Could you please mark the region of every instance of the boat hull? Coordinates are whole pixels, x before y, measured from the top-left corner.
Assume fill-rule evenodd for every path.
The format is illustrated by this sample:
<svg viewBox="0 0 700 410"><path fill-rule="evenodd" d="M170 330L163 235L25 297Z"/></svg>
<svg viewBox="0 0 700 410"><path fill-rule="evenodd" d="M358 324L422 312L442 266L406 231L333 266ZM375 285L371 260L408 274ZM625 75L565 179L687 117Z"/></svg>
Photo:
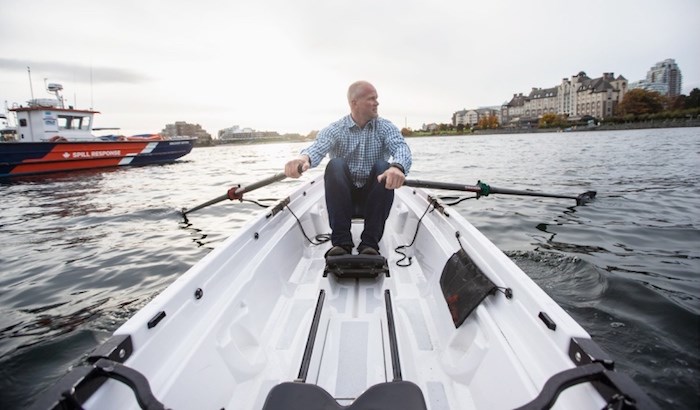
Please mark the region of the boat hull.
<svg viewBox="0 0 700 410"><path fill-rule="evenodd" d="M330 231L321 176L258 215L170 285L115 332L114 336L87 359L93 365L77 368L38 402L46 408L65 398L65 392L73 391L86 408L113 409L138 408L133 391L120 382L111 379L84 392L86 374L121 371L146 403L155 400L169 408L297 409L301 390L311 390L321 401L305 409L327 408L364 402L367 408L388 408L376 404L403 388L415 398L415 409L513 409L533 402L537 397L558 396L560 385L565 385L554 409L601 409L608 399L591 382L572 386L570 372L588 372L593 365L612 373L613 362L596 348L587 333L516 265L463 217L422 189L399 188L379 247L386 260L389 273L347 279L324 273L329 242L317 242ZM459 310L456 296L468 293L446 291L442 283L469 278L477 273L494 286L469 312ZM655 408L634 383L616 381L632 388L638 408ZM471 263L470 271L451 269L456 256ZM357 241L363 228L363 220L353 220L352 235ZM402 246L407 259L394 250ZM538 402L529 409L547 407Z"/></svg>
<svg viewBox="0 0 700 410"><path fill-rule="evenodd" d="M142 165L173 162L192 151L194 139L177 139L175 140L145 141L105 141L83 142L12 142L0 143L0 178L32 175L98 168L105 168L123 166L138 166Z"/></svg>

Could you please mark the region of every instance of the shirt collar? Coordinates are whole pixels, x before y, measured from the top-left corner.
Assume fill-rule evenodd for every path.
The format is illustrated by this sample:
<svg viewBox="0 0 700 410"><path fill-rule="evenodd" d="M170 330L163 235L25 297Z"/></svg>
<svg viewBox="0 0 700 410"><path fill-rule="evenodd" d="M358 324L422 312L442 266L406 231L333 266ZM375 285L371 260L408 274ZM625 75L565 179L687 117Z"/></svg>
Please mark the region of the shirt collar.
<svg viewBox="0 0 700 410"><path fill-rule="evenodd" d="M344 120L344 124L348 129L352 129L355 128L359 130L361 129L353 120L351 115L347 115ZM376 125L377 118L374 118L368 122L365 127L369 127L370 130L375 129Z"/></svg>

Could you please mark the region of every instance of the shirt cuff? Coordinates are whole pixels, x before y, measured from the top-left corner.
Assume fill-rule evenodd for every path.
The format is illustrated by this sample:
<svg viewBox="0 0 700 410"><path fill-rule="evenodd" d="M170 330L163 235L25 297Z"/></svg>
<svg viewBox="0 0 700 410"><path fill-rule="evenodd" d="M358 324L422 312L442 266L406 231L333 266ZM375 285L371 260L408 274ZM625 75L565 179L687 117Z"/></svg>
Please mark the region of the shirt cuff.
<svg viewBox="0 0 700 410"><path fill-rule="evenodd" d="M399 163L392 163L391 162L390 167L394 167L399 169L401 172L405 174L405 170L403 166Z"/></svg>

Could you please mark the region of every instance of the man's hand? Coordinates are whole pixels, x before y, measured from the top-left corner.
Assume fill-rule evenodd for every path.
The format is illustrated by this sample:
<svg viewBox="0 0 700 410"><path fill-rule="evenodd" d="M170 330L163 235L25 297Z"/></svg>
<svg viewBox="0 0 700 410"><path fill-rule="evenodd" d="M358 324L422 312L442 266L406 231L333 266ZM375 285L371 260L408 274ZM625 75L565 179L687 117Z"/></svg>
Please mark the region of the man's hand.
<svg viewBox="0 0 700 410"><path fill-rule="evenodd" d="M291 160L286 163L284 172L287 177L294 178L300 178L301 174L310 168L310 164L309 159L306 155L299 156L299 158Z"/></svg>
<svg viewBox="0 0 700 410"><path fill-rule="evenodd" d="M378 182L384 182L386 189L396 189L400 188L403 184L405 180L405 176L403 172L399 169L395 167L390 167L383 173L377 177Z"/></svg>

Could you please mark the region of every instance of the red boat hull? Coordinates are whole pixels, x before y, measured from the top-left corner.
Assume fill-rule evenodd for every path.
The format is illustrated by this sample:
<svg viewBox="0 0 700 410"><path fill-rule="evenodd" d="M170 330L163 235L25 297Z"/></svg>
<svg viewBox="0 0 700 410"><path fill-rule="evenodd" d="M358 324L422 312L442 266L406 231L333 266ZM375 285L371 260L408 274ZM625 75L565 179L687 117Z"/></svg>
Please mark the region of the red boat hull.
<svg viewBox="0 0 700 410"><path fill-rule="evenodd" d="M0 143L0 178L96 168L103 168L123 166L132 166L171 162L189 153L193 147L194 139L181 139L179 140L140 141L106 141L84 142L48 142L32 143L16 142Z"/></svg>

